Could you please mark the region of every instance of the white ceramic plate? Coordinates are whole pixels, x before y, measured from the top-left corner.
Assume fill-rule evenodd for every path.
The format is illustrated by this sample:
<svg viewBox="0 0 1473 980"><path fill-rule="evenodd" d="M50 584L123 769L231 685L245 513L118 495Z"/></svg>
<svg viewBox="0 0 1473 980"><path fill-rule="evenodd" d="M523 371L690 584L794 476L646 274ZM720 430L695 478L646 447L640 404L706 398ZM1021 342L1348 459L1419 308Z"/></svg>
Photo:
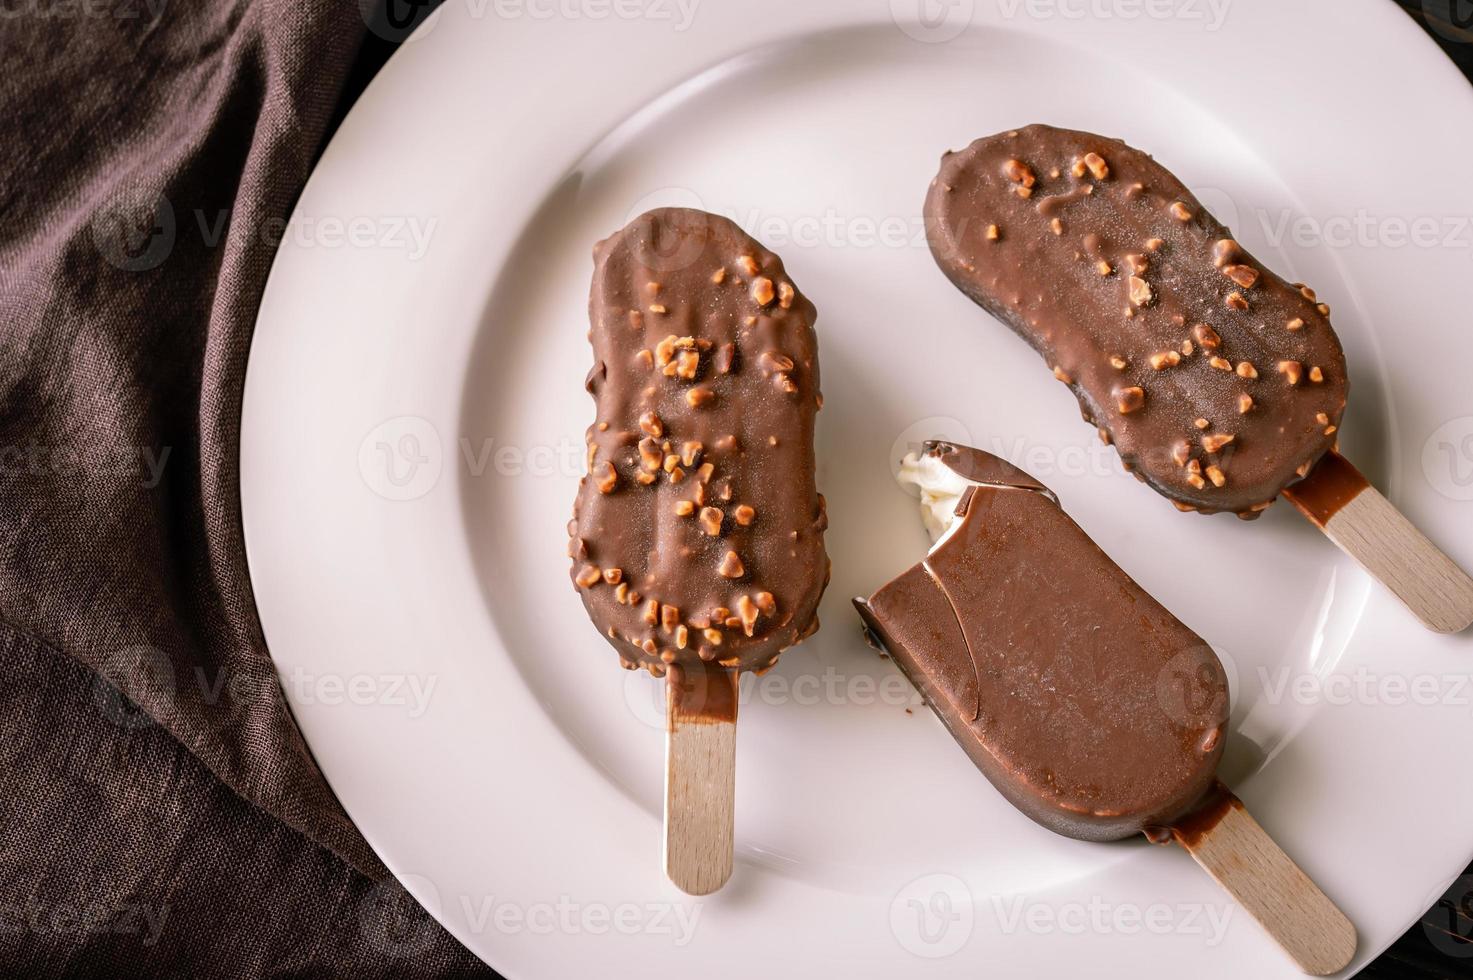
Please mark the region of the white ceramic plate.
<svg viewBox="0 0 1473 980"><path fill-rule="evenodd" d="M1262 822L1360 927L1363 964L1437 899L1473 853L1473 787L1456 752L1470 737L1469 641L1430 635L1285 505L1254 524L1184 515L1125 475L1033 353L944 282L919 236L919 207L940 153L980 135L1038 120L1122 136L1159 154L1267 262L1315 285L1334 307L1354 375L1344 450L1463 564L1472 564L1473 393L1467 384L1473 98L1461 77L1398 9L1383 0L988 0L853 2L602 0L449 1L381 73L332 141L298 204L262 305L247 381L241 487L251 570L265 631L305 734L338 796L388 865L457 938L509 976L1055 976L1295 976L1292 966L1179 850L1062 840L1021 818L982 779L888 663L866 648L849 604L916 560L926 542L911 500L891 482L891 464L907 443L940 433L993 449L1036 472L1112 556L1221 651L1235 682L1235 734L1223 771ZM675 892L659 869L662 739L656 682L621 671L568 585L563 547L592 402L582 389L591 244L646 207L670 202L728 213L780 253L817 306L827 402L819 422L820 486L830 501L833 573L820 634L747 690L740 727L737 872L724 892L697 902Z"/></svg>

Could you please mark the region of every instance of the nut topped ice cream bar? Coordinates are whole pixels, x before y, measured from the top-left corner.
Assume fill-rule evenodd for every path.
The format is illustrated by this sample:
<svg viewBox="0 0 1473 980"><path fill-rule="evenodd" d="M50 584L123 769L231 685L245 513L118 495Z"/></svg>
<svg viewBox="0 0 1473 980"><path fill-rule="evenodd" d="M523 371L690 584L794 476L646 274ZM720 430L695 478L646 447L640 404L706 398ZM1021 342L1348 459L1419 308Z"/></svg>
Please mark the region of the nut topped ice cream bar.
<svg viewBox="0 0 1473 980"><path fill-rule="evenodd" d="M925 215L932 251L943 272L964 293L1024 338L1077 397L1083 413L1117 449L1125 465L1183 509L1256 516L1335 444L1349 386L1342 349L1330 324L1330 308L1305 285L1285 281L1246 252L1176 177L1145 153L1112 138L1036 125L976 140L964 150L947 153L926 197Z"/></svg>
<svg viewBox="0 0 1473 980"><path fill-rule="evenodd" d="M658 676L671 664L709 663L733 669L762 669L817 628L816 610L830 571L822 539L827 522L823 498L815 488L814 421L821 402L814 306L796 289L781 260L724 218L692 209L661 209L644 214L597 246L589 312L594 364L585 384L596 402L596 420L586 433L588 473L581 482L569 531L573 581L593 621L629 670L642 666Z"/></svg>
<svg viewBox="0 0 1473 980"><path fill-rule="evenodd" d="M856 606L869 629L921 692L977 767L1023 813L1057 833L1084 840L1113 840L1165 827L1199 803L1209 791L1224 747L1228 702L1227 677L1211 648L1127 576L1062 510L1051 492L1028 474L989 453L944 443L928 443L923 453L907 457L900 478L919 490L926 524L936 541L924 559Z"/></svg>

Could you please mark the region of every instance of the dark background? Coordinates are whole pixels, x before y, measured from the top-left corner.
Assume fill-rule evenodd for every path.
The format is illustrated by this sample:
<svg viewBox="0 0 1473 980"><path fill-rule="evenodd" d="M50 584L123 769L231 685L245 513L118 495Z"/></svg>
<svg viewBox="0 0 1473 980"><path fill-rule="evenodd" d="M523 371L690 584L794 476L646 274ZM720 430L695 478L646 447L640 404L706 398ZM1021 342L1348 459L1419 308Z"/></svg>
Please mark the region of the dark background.
<svg viewBox="0 0 1473 980"><path fill-rule="evenodd" d="M1369 980L1459 980L1473 976L1473 866L1469 867L1434 907L1381 957L1358 975ZM356 62L336 116L339 121L415 23L427 16L442 0L386 0ZM1421 25L1472 82L1473 78L1473 0L1394 0ZM1469 175L1473 178L1473 161L1464 161ZM1426 93L1426 97L1435 98L1437 93Z"/></svg>

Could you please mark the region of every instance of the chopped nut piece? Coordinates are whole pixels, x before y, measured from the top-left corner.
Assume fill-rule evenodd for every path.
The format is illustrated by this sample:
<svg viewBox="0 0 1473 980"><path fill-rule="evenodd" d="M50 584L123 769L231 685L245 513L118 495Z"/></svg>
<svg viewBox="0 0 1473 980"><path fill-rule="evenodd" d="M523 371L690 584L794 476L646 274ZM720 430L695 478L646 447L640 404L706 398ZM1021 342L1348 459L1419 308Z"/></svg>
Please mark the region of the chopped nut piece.
<svg viewBox="0 0 1473 980"><path fill-rule="evenodd" d="M755 276L759 270L759 266L753 257L749 255L741 255L735 262L743 272L749 276Z"/></svg>
<svg viewBox="0 0 1473 980"><path fill-rule="evenodd" d="M792 359L775 350L766 350L759 359L764 370L771 372L788 372L794 370L794 363Z"/></svg>
<svg viewBox="0 0 1473 980"><path fill-rule="evenodd" d="M999 241L1001 236L1001 231L998 225L994 224L990 224L986 230L986 238L990 241Z"/></svg>
<svg viewBox="0 0 1473 980"><path fill-rule="evenodd" d="M1247 265L1238 264L1226 266L1223 270L1225 275L1242 288L1251 289L1259 279L1260 273L1252 267Z"/></svg>
<svg viewBox="0 0 1473 980"><path fill-rule="evenodd" d="M776 610L776 604L774 596L771 592L762 591L755 594L753 599L759 611L766 615L772 615Z"/></svg>
<svg viewBox="0 0 1473 980"><path fill-rule="evenodd" d="M602 575L603 580L608 584L613 585L621 584L623 573L621 568L609 568L603 570Z"/></svg>
<svg viewBox="0 0 1473 980"><path fill-rule="evenodd" d="M1172 204L1170 208L1170 212L1172 216L1183 222L1188 222L1193 219L1193 214L1185 203L1179 201Z"/></svg>
<svg viewBox="0 0 1473 980"><path fill-rule="evenodd" d="M726 268L720 267L711 275L711 282L718 284L723 283L726 277Z"/></svg>
<svg viewBox="0 0 1473 980"><path fill-rule="evenodd" d="M1241 250L1237 242L1231 239L1221 239L1214 244L1213 250L1215 267L1221 269L1232 264L1239 255Z"/></svg>
<svg viewBox="0 0 1473 980"><path fill-rule="evenodd" d="M635 475L636 481L642 485L649 485L655 482L656 478L653 472L641 471Z"/></svg>
<svg viewBox="0 0 1473 980"><path fill-rule="evenodd" d="M1072 383L1072 377L1059 366L1054 366L1052 370L1056 379L1063 383L1068 384Z"/></svg>
<svg viewBox="0 0 1473 980"><path fill-rule="evenodd" d="M1131 273L1138 276L1144 274L1149 267L1149 261L1145 256L1138 253L1128 253L1125 258L1125 262L1128 269Z"/></svg>
<svg viewBox="0 0 1473 980"><path fill-rule="evenodd" d="M778 290L779 304L782 309L790 309L795 297L795 291L791 284L787 282L783 282L778 285Z"/></svg>
<svg viewBox="0 0 1473 980"><path fill-rule="evenodd" d="M1191 445L1184 440L1180 440L1172 446L1171 454L1173 461L1179 466L1185 466L1190 459L1191 451Z"/></svg>
<svg viewBox="0 0 1473 980"><path fill-rule="evenodd" d="M744 504L737 507L733 512L734 519L739 526L750 526L755 517L755 509L750 506Z"/></svg>
<svg viewBox="0 0 1473 980"><path fill-rule="evenodd" d="M1301 295L1312 302L1316 300L1317 296L1314 290L1308 286L1300 284Z"/></svg>
<svg viewBox="0 0 1473 980"><path fill-rule="evenodd" d="M1159 371L1171 366L1175 366L1181 363L1181 354L1174 350L1169 350L1151 355L1150 362L1152 368Z"/></svg>
<svg viewBox="0 0 1473 980"><path fill-rule="evenodd" d="M648 625L652 626L657 625L659 621L660 604L657 599L651 598L645 603L642 613L642 619Z"/></svg>
<svg viewBox="0 0 1473 980"><path fill-rule="evenodd" d="M1146 241L1145 246L1148 251L1155 252L1159 251L1161 247L1165 244L1163 239L1157 238L1151 238Z"/></svg>
<svg viewBox="0 0 1473 980"><path fill-rule="evenodd" d="M1284 375L1291 386L1298 385L1302 377L1302 367L1301 362L1286 360L1278 362L1277 367L1278 372Z"/></svg>
<svg viewBox="0 0 1473 980"><path fill-rule="evenodd" d="M1064 232L1064 227L1061 219L1054 217L1050 223L1050 228L1056 236L1061 236Z"/></svg>
<svg viewBox="0 0 1473 980"><path fill-rule="evenodd" d="M649 304L648 309L651 313L660 314L664 314L668 312L667 308L662 304Z"/></svg>
<svg viewBox="0 0 1473 980"><path fill-rule="evenodd" d="M1032 188L1036 182L1036 178L1033 172L1027 165L1016 159L1009 159L1004 166L1004 172L1010 179L1026 188Z"/></svg>
<svg viewBox="0 0 1473 980"><path fill-rule="evenodd" d="M677 354L674 362L664 369L665 376L676 376L683 380L694 380L698 373L700 356L698 351L691 349L684 349Z"/></svg>
<svg viewBox="0 0 1473 980"><path fill-rule="evenodd" d="M695 510L695 504L689 500L677 500L674 505L674 511L677 516L690 516Z"/></svg>
<svg viewBox="0 0 1473 980"><path fill-rule="evenodd" d="M677 648L683 650L687 647L689 634L688 628L684 625L680 625L675 628L674 636Z"/></svg>
<svg viewBox="0 0 1473 980"><path fill-rule="evenodd" d="M1143 408L1146 398L1144 390L1137 385L1116 390L1117 407L1122 414L1130 414Z"/></svg>
<svg viewBox="0 0 1473 980"><path fill-rule="evenodd" d="M1124 370L1127 366L1127 361L1118 355L1112 355L1109 360L1110 365L1117 370Z"/></svg>
<svg viewBox="0 0 1473 980"><path fill-rule="evenodd" d="M746 573L742 561L735 551L728 551L722 561L717 572L723 577L729 579L739 579Z"/></svg>
<svg viewBox="0 0 1473 980"><path fill-rule="evenodd" d="M679 609L673 606L667 605L661 605L660 610L660 623L662 628L667 632L671 632L680 621Z"/></svg>
<svg viewBox="0 0 1473 980"><path fill-rule="evenodd" d="M1226 298L1226 306L1232 309L1240 311L1245 311L1249 309L1249 304L1245 297L1237 291L1232 291Z"/></svg>
<svg viewBox="0 0 1473 980"><path fill-rule="evenodd" d="M793 380L790 375L784 373L774 374L774 383L778 388L786 393L791 394L797 393L799 389L797 385Z"/></svg>
<svg viewBox="0 0 1473 980"><path fill-rule="evenodd" d="M1204 450L1210 454L1216 454L1234 441L1235 435L1226 433L1215 433L1203 437L1201 441Z"/></svg>
<svg viewBox="0 0 1473 980"><path fill-rule="evenodd" d="M1302 329L1304 325L1304 321L1300 318L1293 318L1286 325L1287 329L1292 332Z"/></svg>
<svg viewBox="0 0 1473 980"><path fill-rule="evenodd" d="M759 612L755 603L749 595L740 595L735 603L736 610L745 635L749 637L753 635Z"/></svg>
<svg viewBox="0 0 1473 980"><path fill-rule="evenodd" d="M1076 177L1083 177L1088 171L1087 166L1082 159L1076 161L1071 169L1071 173Z"/></svg>
<svg viewBox="0 0 1473 980"><path fill-rule="evenodd" d="M1032 188L1025 186L1018 186L1015 190L1018 196L1028 200L1033 194Z"/></svg>
<svg viewBox="0 0 1473 980"><path fill-rule="evenodd" d="M714 362L715 370L721 374L729 374L734 367L736 355L735 343L726 343L718 350Z"/></svg>
<svg viewBox="0 0 1473 980"><path fill-rule="evenodd" d="M652 369L654 366L654 358L650 349L642 349L636 354L636 358L645 369Z"/></svg>
<svg viewBox="0 0 1473 980"><path fill-rule="evenodd" d="M1214 356L1209 360L1209 364L1214 368L1225 371L1232 371L1234 366L1226 359L1220 356Z"/></svg>
<svg viewBox="0 0 1473 980"><path fill-rule="evenodd" d="M694 387L686 390L686 399L691 408L699 408L711 402L715 397L714 392L707 388L701 387Z"/></svg>
<svg viewBox="0 0 1473 980"><path fill-rule="evenodd" d="M662 422L654 412L646 412L639 418L639 426L641 430L649 436L657 438L661 437L664 431Z"/></svg>
<svg viewBox="0 0 1473 980"><path fill-rule="evenodd" d="M1226 478L1222 469L1216 465L1211 465L1206 468L1207 477L1210 479L1214 486L1220 488L1224 486L1226 482Z"/></svg>
<svg viewBox="0 0 1473 980"><path fill-rule="evenodd" d="M663 461L663 468L666 473L671 473L676 469L679 463L679 456L673 453L666 455Z"/></svg>
<svg viewBox="0 0 1473 980"><path fill-rule="evenodd" d="M1098 180L1105 180L1109 175L1109 169L1107 163L1098 153L1090 152L1085 155L1083 161L1094 178Z"/></svg>
<svg viewBox="0 0 1473 980"><path fill-rule="evenodd" d="M714 465L709 462L705 462L698 468L697 475L700 482L703 485L709 482L714 472Z"/></svg>
<svg viewBox="0 0 1473 980"><path fill-rule="evenodd" d="M1112 274L1114 270L1110 263L1104 260L1101 260L1096 263L1096 268L1100 275L1106 277Z"/></svg>
<svg viewBox="0 0 1473 980"><path fill-rule="evenodd" d="M1326 412L1320 412L1316 414L1316 421L1322 426L1329 424L1329 418Z"/></svg>
<svg viewBox="0 0 1473 980"><path fill-rule="evenodd" d="M1243 393L1238 396L1238 409L1240 414L1247 414L1254 406L1254 401L1250 395Z"/></svg>
<svg viewBox="0 0 1473 980"><path fill-rule="evenodd" d="M658 471L663 463L663 454L659 445L654 439L648 437L639 441L638 448L643 468L651 472Z"/></svg>
<svg viewBox="0 0 1473 980"><path fill-rule="evenodd" d="M705 507L700 512L699 519L702 529L707 535L715 537L720 535L724 516L720 509L712 507Z"/></svg>
<svg viewBox="0 0 1473 980"><path fill-rule="evenodd" d="M765 306L771 303L775 296L774 287L771 279L764 277L759 277L753 283L751 294L753 300L760 306Z"/></svg>
<svg viewBox="0 0 1473 980"><path fill-rule="evenodd" d="M1130 302L1137 306L1143 307L1151 303L1154 294L1151 285L1138 276L1130 276L1128 280Z"/></svg>
<svg viewBox="0 0 1473 980"><path fill-rule="evenodd" d="M617 488L618 476L613 464L605 460L596 469L594 475L596 486L601 493L608 494L613 492Z"/></svg>
<svg viewBox="0 0 1473 980"><path fill-rule="evenodd" d="M588 588L598 583L601 579L601 570L595 565L587 564L582 567L575 579L577 585L584 588Z"/></svg>
<svg viewBox="0 0 1473 980"><path fill-rule="evenodd" d="M694 466L704 448L702 443L698 441L687 441L682 446L680 458L682 464L687 467Z"/></svg>
<svg viewBox="0 0 1473 980"><path fill-rule="evenodd" d="M1241 361L1236 367L1236 372L1238 376L1247 379L1257 379L1259 375L1254 365L1250 362L1246 361Z"/></svg>
<svg viewBox="0 0 1473 980"><path fill-rule="evenodd" d="M629 588L627 583L621 582L616 586L615 593L616 602L622 605L627 603L629 598L630 593Z"/></svg>
<svg viewBox="0 0 1473 980"><path fill-rule="evenodd" d="M1193 327L1192 333L1198 344L1208 350L1217 350L1221 344L1221 339L1218 333L1210 326L1206 324L1199 324Z"/></svg>
<svg viewBox="0 0 1473 980"><path fill-rule="evenodd" d="M1205 430L1210 426L1210 422L1205 418L1199 418L1195 420L1194 425L1200 430Z"/></svg>
<svg viewBox="0 0 1473 980"><path fill-rule="evenodd" d="M1331 309L1327 304L1319 303L1316 308L1321 315L1327 318L1331 315Z"/></svg>
<svg viewBox="0 0 1473 980"><path fill-rule="evenodd" d="M1194 353L1195 349L1192 340L1184 340L1181 345L1180 349L1183 356L1190 356Z"/></svg>
<svg viewBox="0 0 1473 980"><path fill-rule="evenodd" d="M718 629L710 628L705 628L702 633L705 640L713 646L720 646L724 640L723 635Z"/></svg>
<svg viewBox="0 0 1473 980"><path fill-rule="evenodd" d="M1334 434L1337 430L1336 426L1331 425L1326 428L1325 429L1323 434L1327 436Z"/></svg>
<svg viewBox="0 0 1473 980"><path fill-rule="evenodd" d="M1311 366L1308 377L1312 383L1322 383L1324 379L1323 373L1320 367L1316 366Z"/></svg>
<svg viewBox="0 0 1473 980"><path fill-rule="evenodd" d="M1206 482L1202 476L1198 473L1189 473L1186 478L1188 483L1195 488L1200 490L1205 488Z"/></svg>

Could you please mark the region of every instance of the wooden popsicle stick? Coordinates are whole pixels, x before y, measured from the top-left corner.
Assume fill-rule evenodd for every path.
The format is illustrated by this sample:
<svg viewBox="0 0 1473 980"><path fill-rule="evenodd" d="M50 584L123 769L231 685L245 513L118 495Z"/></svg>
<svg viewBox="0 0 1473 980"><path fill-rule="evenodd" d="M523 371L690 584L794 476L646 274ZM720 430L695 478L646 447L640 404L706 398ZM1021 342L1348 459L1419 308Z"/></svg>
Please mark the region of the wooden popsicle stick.
<svg viewBox="0 0 1473 980"><path fill-rule="evenodd" d="M698 896L713 893L724 885L733 870L734 826L734 787L738 672L713 666L685 668L672 664L667 673L667 741L664 822L664 865L668 878L684 892Z"/></svg>
<svg viewBox="0 0 1473 980"><path fill-rule="evenodd" d="M1219 782L1202 805L1170 828L1171 836L1265 929L1305 973L1321 976L1339 972L1353 959L1357 945L1356 930L1347 918L1278 846L1246 810L1240 800Z"/></svg>
<svg viewBox="0 0 1473 980"><path fill-rule="evenodd" d="M1337 452L1330 451L1316 465L1307 477L1284 491L1284 495L1330 539L1398 597L1429 629L1444 633L1457 633L1473 624L1473 579L1411 524L1363 475Z"/></svg>

